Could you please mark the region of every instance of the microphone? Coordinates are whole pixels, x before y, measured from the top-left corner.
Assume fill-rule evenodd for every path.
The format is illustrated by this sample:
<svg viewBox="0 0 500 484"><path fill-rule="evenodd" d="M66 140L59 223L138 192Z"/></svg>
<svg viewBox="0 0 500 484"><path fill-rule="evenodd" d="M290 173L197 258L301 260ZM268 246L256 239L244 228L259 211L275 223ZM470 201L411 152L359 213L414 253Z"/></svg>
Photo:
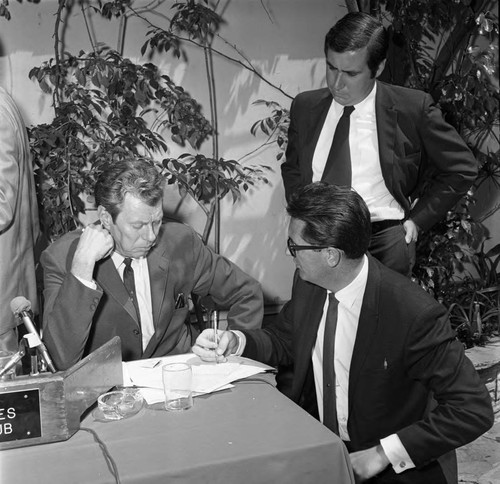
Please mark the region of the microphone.
<svg viewBox="0 0 500 484"><path fill-rule="evenodd" d="M20 296L13 299L10 304L10 307L15 316L19 317L23 322L28 333L29 333L28 340L30 348L36 347L39 351L44 362L49 370L53 373L57 371L44 344L41 339L32 320L30 315L31 307L31 302L24 297Z"/></svg>
<svg viewBox="0 0 500 484"><path fill-rule="evenodd" d="M8 373L22 358L25 354L24 346L22 346L11 358L6 364L3 368L0 369L0 377L1 377Z"/></svg>

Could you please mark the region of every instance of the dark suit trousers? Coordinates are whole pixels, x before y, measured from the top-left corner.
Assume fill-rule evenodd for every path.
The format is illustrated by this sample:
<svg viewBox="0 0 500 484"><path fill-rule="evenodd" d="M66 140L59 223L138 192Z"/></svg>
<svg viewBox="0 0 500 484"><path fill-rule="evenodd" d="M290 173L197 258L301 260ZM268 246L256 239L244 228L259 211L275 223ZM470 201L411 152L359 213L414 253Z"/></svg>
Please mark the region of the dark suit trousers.
<svg viewBox="0 0 500 484"><path fill-rule="evenodd" d="M388 267L406 276L410 276L415 260L415 242L407 244L405 240L405 228L401 225L397 225L380 231L372 235L368 249L371 255Z"/></svg>

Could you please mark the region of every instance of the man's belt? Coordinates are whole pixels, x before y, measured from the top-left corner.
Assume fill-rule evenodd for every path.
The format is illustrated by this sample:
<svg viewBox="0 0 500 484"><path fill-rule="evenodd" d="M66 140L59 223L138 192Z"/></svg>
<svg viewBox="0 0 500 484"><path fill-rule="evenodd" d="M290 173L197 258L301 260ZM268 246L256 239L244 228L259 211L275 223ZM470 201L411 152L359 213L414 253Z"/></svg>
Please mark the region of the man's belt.
<svg viewBox="0 0 500 484"><path fill-rule="evenodd" d="M372 235L376 235L375 234L384 230L388 228L396 226L401 225L402 221L393 219L394 220L385 220L373 222L371 223L372 231Z"/></svg>

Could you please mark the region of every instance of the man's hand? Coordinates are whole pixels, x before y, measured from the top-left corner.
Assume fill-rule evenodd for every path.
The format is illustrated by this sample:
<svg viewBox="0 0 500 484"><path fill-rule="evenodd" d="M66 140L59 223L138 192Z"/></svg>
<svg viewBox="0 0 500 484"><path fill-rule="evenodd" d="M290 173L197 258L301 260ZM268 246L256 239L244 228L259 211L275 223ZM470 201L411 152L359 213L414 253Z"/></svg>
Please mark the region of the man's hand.
<svg viewBox="0 0 500 484"><path fill-rule="evenodd" d="M226 331L218 330L218 345L214 341L214 329L205 329L198 337L195 344L192 348L192 351L204 361L217 361L222 362L226 361L226 357L233 353L237 350L239 344L238 337L230 331Z"/></svg>
<svg viewBox="0 0 500 484"><path fill-rule="evenodd" d="M416 242L418 238L419 228L412 219L408 219L402 223L406 233L405 238L406 243L408 244L413 241Z"/></svg>
<svg viewBox="0 0 500 484"><path fill-rule="evenodd" d="M381 445L376 446L362 451L351 453L350 456L351 464L357 479L356 482L362 482L373 477L381 472L391 463L385 454Z"/></svg>
<svg viewBox="0 0 500 484"><path fill-rule="evenodd" d="M100 225L93 224L88 226L83 230L78 244L75 253L72 264L71 272L76 276L88 281L92 281L94 267L96 262L108 256L114 250L114 241L109 231Z"/></svg>

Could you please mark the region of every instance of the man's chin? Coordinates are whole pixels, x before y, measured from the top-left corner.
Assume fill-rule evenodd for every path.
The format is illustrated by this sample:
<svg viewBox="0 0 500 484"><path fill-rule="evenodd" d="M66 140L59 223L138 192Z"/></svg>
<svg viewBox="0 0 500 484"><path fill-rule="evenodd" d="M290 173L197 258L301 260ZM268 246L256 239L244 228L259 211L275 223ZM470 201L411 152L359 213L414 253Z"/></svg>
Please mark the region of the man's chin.
<svg viewBox="0 0 500 484"><path fill-rule="evenodd" d="M133 251L133 255L132 257L137 259L146 257L154 246L151 246L151 247L143 249L137 249Z"/></svg>

